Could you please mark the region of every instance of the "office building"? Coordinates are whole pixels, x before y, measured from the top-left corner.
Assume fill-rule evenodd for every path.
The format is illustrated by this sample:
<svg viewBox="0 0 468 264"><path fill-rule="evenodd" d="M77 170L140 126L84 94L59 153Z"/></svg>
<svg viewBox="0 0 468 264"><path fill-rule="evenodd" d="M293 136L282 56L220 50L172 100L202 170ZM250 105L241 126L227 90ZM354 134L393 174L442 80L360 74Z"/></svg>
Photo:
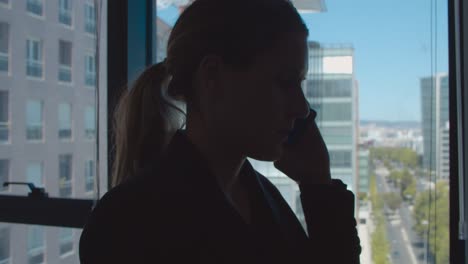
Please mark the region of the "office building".
<svg viewBox="0 0 468 264"><path fill-rule="evenodd" d="M421 102L423 146L423 167L426 171L436 173L437 177L443 179L448 179L449 175L449 97L448 74L444 73L440 73L433 76L420 79L421 97Z"/></svg>
<svg viewBox="0 0 468 264"><path fill-rule="evenodd" d="M97 168L96 157L97 136L106 139L106 123L101 121L100 135L97 134L97 108L102 119L107 121L106 89L100 89L101 102L98 109L96 99L97 84L106 88L106 78L97 78L97 63L98 57L96 45L99 40L101 46L99 55L106 54L106 38L98 38L97 29L104 29L98 33L106 35L105 27L99 27L96 20L98 7L90 0L77 1L67 0L46 1L42 0L1 0L0 5L0 185L7 181L30 182L40 187L44 187L50 197L94 199L96 195L96 178L97 172L107 176L107 166ZM0 263L78 263L78 243L81 230L75 229L0 223ZM30 191L24 186L12 186L0 187L0 195L26 195ZM101 177L100 184L102 193L107 185L107 177ZM100 156L101 160L107 160L107 152L103 151ZM100 68L101 76L106 76L106 66ZM104 139L100 144L103 149L108 149ZM106 10L106 2L102 1L102 10ZM106 21L105 12L102 12L102 21ZM105 61L106 56L98 56Z"/></svg>
<svg viewBox="0 0 468 264"><path fill-rule="evenodd" d="M357 130L358 126L357 83L354 73L354 50L351 46L341 45L324 45L314 42L309 42L309 68L308 77L304 89L305 94L312 108L317 111L317 116L316 121L328 148L330 156L331 173L333 178L341 179L344 183L348 185L348 189L355 191L357 183L357 149L358 135Z"/></svg>

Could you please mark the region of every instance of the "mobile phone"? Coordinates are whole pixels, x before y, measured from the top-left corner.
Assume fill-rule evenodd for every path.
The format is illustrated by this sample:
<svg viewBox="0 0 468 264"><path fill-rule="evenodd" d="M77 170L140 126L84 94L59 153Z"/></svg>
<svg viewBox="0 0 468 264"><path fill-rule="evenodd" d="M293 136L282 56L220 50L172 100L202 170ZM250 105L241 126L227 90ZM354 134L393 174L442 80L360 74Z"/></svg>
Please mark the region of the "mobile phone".
<svg viewBox="0 0 468 264"><path fill-rule="evenodd" d="M305 117L307 118L302 118L295 120L294 126L293 130L289 133L288 137L287 144L296 144L301 138L304 134L306 130L308 123L310 119L309 117ZM311 107L309 115L313 115L312 121L313 119L314 121L316 114L316 113Z"/></svg>

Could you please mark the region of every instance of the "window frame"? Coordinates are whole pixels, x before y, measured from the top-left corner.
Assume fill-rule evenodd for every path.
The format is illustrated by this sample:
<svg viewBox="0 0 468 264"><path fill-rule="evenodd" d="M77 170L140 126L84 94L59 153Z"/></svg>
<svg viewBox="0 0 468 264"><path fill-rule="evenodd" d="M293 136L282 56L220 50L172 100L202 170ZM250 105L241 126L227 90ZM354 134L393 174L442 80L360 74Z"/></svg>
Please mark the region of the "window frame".
<svg viewBox="0 0 468 264"><path fill-rule="evenodd" d="M26 62L26 78L29 79L39 80L43 81L45 78L44 55L43 40L39 38L30 37L26 37L26 57L25 55ZM34 48L31 49L29 44L30 40L32 42L38 42L39 46L38 49L40 60L30 59L28 55L30 51L32 54L33 52ZM29 63L34 64L40 65L41 69L41 77L29 75L28 72Z"/></svg>
<svg viewBox="0 0 468 264"><path fill-rule="evenodd" d="M0 24L5 24L7 28L7 51L6 53L1 51L0 52L0 57L1 55L4 59L6 56L7 64L7 71L0 71L0 73L8 75L10 75L11 71L11 26L9 22L5 21L0 21Z"/></svg>
<svg viewBox="0 0 468 264"><path fill-rule="evenodd" d="M458 162L459 158L465 162L468 157L463 153L468 153L468 142L462 140L468 137L468 130L462 126L468 123L468 108L459 109L458 99L466 103L468 98L460 98L461 95L468 92L468 82L464 80L463 76L468 76L468 52L463 51L468 48L468 20L462 19L468 16L468 5L463 5L461 0L449 1L448 17L449 35L449 49L450 117L450 125L455 129L450 129L450 219L450 239L451 243L450 252L451 263L465 263L468 252L468 243L465 243L466 233L463 238L460 233L460 211L468 218L468 205L459 203L460 197L468 187L467 179L468 173L463 167L463 162ZM107 112L107 145L111 147L113 142L112 121L112 114L115 108L118 96L125 85L134 78L139 71L156 60L155 21L156 11L154 0L117 0L108 2L107 7L108 12L107 17L108 26L107 43ZM22 196L0 195L0 222L4 222L80 228L84 225L87 215L94 204L94 200L50 198L42 200L37 200ZM108 147L108 168L112 167L114 156L112 149ZM130 57L130 50L143 50L142 55ZM111 181L107 181L110 187Z"/></svg>
<svg viewBox="0 0 468 264"><path fill-rule="evenodd" d="M106 64L107 64L106 88L107 94L107 113L113 113L118 98L125 86L142 69L156 61L156 34L156 23L152 23L156 18L156 6L154 0L113 0L107 2L107 38L104 42L107 46ZM86 222L87 217L95 204L95 200L91 199L63 198L55 197L38 199L27 197L25 192L24 196L14 195L6 195L0 194L0 222L61 227L83 228ZM109 129L106 133L108 146L112 146L113 142L112 121L112 114L108 114L106 122ZM114 158L112 148L104 149L108 154L107 167L111 169ZM144 50L139 56L131 56L131 50ZM45 78L44 59L42 56L43 78ZM112 181L108 180L108 188L110 189ZM98 136L100 128L97 127L96 131ZM100 14L96 7L96 15ZM25 39L33 39L31 36ZM32 76L27 78L36 79ZM34 39L42 42L41 39ZM100 59L95 57L96 61Z"/></svg>

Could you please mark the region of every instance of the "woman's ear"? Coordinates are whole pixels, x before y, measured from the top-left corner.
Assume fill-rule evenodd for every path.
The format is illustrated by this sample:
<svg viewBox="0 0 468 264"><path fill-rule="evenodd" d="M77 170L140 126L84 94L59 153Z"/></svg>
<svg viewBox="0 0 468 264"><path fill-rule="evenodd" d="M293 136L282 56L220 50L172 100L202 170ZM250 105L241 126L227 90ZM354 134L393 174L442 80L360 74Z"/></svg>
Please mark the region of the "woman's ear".
<svg viewBox="0 0 468 264"><path fill-rule="evenodd" d="M199 98L201 104L213 104L219 96L222 91L222 81L223 75L224 65L223 61L221 57L217 55L206 55L201 61L198 68L197 73L197 91Z"/></svg>

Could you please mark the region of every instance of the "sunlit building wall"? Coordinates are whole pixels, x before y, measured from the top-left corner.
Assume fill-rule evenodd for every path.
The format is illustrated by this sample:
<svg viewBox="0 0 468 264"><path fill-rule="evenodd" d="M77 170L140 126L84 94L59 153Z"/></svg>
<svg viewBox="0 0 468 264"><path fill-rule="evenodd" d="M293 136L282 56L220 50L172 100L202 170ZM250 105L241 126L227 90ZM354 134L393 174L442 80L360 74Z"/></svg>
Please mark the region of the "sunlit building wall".
<svg viewBox="0 0 468 264"><path fill-rule="evenodd" d="M448 75L445 73L440 73L432 77L425 77L420 80L421 95L422 119L423 151L423 168L436 173L437 177L444 178L448 178L449 174L449 156L448 152L449 144L449 100Z"/></svg>
<svg viewBox="0 0 468 264"><path fill-rule="evenodd" d="M96 119L97 115L95 98L98 80L101 87L106 87L106 78L98 79L96 66L97 56L96 52L97 8L91 0L76 1L68 0L47 1L21 0L1 0L0 6L0 101L0 195L27 195L29 189L23 186L2 187L4 181L32 182L37 186L43 186L50 197L77 198L94 199L96 194L95 175L97 163L95 154L97 137L106 134L106 124L101 124L100 135L97 135ZM0 223L0 263L78 263L78 244L81 230L65 228ZM102 99L99 110L102 120L107 120L106 89L101 89L100 94ZM101 54L106 54L105 26L100 47ZM107 177L100 177L101 192L107 184ZM107 166L102 166L100 175L107 175ZM101 155L101 160L107 160L107 155L105 150ZM102 76L106 76L106 67L100 69ZM102 10L106 10L106 1L102 1ZM106 142L101 142L103 149L107 149ZM104 11L102 21L107 19Z"/></svg>
<svg viewBox="0 0 468 264"><path fill-rule="evenodd" d="M349 189L355 191L357 184L357 145L358 141L357 128L358 124L357 101L358 97L357 90L357 84L354 73L354 51L353 47L345 45L324 45L314 42L309 42L309 70L307 80L304 87L305 94L312 108L317 111L317 116L316 121L329 150L331 166L331 173L333 178L341 179L347 185Z"/></svg>

